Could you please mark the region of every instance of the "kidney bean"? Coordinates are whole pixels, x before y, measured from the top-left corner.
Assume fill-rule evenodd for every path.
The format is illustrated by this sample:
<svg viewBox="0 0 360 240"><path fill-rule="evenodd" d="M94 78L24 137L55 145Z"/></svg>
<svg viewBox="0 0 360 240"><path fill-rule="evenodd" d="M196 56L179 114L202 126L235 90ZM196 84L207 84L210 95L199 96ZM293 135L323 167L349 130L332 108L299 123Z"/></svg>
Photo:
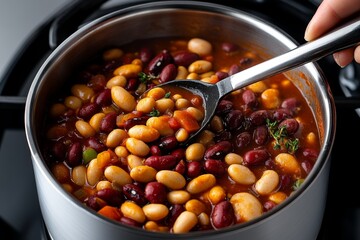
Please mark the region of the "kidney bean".
<svg viewBox="0 0 360 240"><path fill-rule="evenodd" d="M176 157L172 155L164 155L160 156L151 156L145 159L144 164L149 166L159 171L162 170L169 170L173 168L177 163L178 162Z"/></svg>
<svg viewBox="0 0 360 240"><path fill-rule="evenodd" d="M173 150L171 153L171 155L175 156L178 161L179 161L185 158L185 149L181 148L180 148Z"/></svg>
<svg viewBox="0 0 360 240"><path fill-rule="evenodd" d="M171 226L173 226L174 223L180 214L184 211L185 211L185 207L183 205L179 204L175 204L170 207L170 211L166 220L167 223Z"/></svg>
<svg viewBox="0 0 360 240"><path fill-rule="evenodd" d="M313 163L307 160L306 160L302 162L301 161L301 166L306 173L307 174L309 174L313 167Z"/></svg>
<svg viewBox="0 0 360 240"><path fill-rule="evenodd" d="M174 63L179 66L182 66L187 67L192 63L195 61L200 59L200 56L197 54L192 52L186 51L180 51L176 53L175 53L173 57L174 59Z"/></svg>
<svg viewBox="0 0 360 240"><path fill-rule="evenodd" d="M238 50L239 48L239 46L233 43L227 42L225 42L221 44L221 49L226 52L228 53L230 52L234 52Z"/></svg>
<svg viewBox="0 0 360 240"><path fill-rule="evenodd" d="M302 154L306 159L311 161L314 162L317 160L319 153L319 152L311 148L306 148L302 150Z"/></svg>
<svg viewBox="0 0 360 240"><path fill-rule="evenodd" d="M141 116L132 118L129 119L124 122L124 129L128 130L134 126L137 125L146 125L146 121L151 117L146 115L145 116Z"/></svg>
<svg viewBox="0 0 360 240"><path fill-rule="evenodd" d="M184 160L180 160L176 166L175 166L174 170L179 173L183 175L186 173L186 164Z"/></svg>
<svg viewBox="0 0 360 240"><path fill-rule="evenodd" d="M144 192L142 188L137 185L131 183L127 183L129 184L125 184L122 188L122 191L126 198L133 201L137 204L141 206L142 206L149 202L148 201Z"/></svg>
<svg viewBox="0 0 360 240"><path fill-rule="evenodd" d="M105 89L99 93L95 99L95 103L102 107L110 105L112 102L111 94L111 90L109 89Z"/></svg>
<svg viewBox="0 0 360 240"><path fill-rule="evenodd" d="M286 109L292 112L293 114L298 112L300 105L300 103L296 98L292 97L290 98L288 98L284 100L281 104L281 108Z"/></svg>
<svg viewBox="0 0 360 240"><path fill-rule="evenodd" d="M257 98L255 94L252 90L248 89L246 90L242 93L242 100L243 100L245 105L251 108L257 107L258 103Z"/></svg>
<svg viewBox="0 0 360 240"><path fill-rule="evenodd" d="M151 155L156 156L160 156L161 154L161 150L158 146L154 145L150 147L150 151Z"/></svg>
<svg viewBox="0 0 360 240"><path fill-rule="evenodd" d="M90 103L92 102L84 104L80 107L80 108L78 112L78 116L81 118L85 119L89 119L95 114L99 111L100 107L97 103Z"/></svg>
<svg viewBox="0 0 360 240"><path fill-rule="evenodd" d="M230 75L232 75L236 73L240 72L241 69L240 69L239 65L235 64L234 64L230 66L228 73Z"/></svg>
<svg viewBox="0 0 360 240"><path fill-rule="evenodd" d="M252 112L249 117L249 120L252 125L257 126L261 125L266 123L266 119L271 117L269 111L265 110L259 110Z"/></svg>
<svg viewBox="0 0 360 240"><path fill-rule="evenodd" d="M233 103L231 101L227 100L223 100L225 99L221 100L220 101L217 107L215 112L216 112L217 115L224 115L231 111L233 108Z"/></svg>
<svg viewBox="0 0 360 240"><path fill-rule="evenodd" d="M86 147L90 147L94 149L95 151L99 153L106 150L106 146L103 143L99 142L99 140L95 137L92 136L92 137L87 138L84 143L84 144Z"/></svg>
<svg viewBox="0 0 360 240"><path fill-rule="evenodd" d="M236 110L232 110L228 113L226 115L224 119L225 127L231 131L236 130L242 127L243 119L244 119L243 114L241 110L238 110L234 109Z"/></svg>
<svg viewBox="0 0 360 240"><path fill-rule="evenodd" d="M100 126L100 131L107 133L109 133L116 127L116 123L117 113L115 112L109 112L111 113L107 113L101 121Z"/></svg>
<svg viewBox="0 0 360 240"><path fill-rule="evenodd" d="M125 88L128 91L135 91L137 88L139 84L139 83L138 79L134 78L130 78L129 80L128 78Z"/></svg>
<svg viewBox="0 0 360 240"><path fill-rule="evenodd" d="M268 211L272 209L276 206L276 202L275 204L274 202L269 200L270 201L266 201L263 205L265 211Z"/></svg>
<svg viewBox="0 0 360 240"><path fill-rule="evenodd" d="M91 80L90 78L88 86L92 88L95 91L99 91L103 89L106 85L107 80L103 74L97 74L93 76L92 75Z"/></svg>
<svg viewBox="0 0 360 240"><path fill-rule="evenodd" d="M227 78L229 75L227 72L219 71L218 70L215 74L218 78L220 80Z"/></svg>
<svg viewBox="0 0 360 240"><path fill-rule="evenodd" d="M177 140L175 136L167 136L162 138L161 137L159 145L160 149L167 151L170 151L176 148L178 144Z"/></svg>
<svg viewBox="0 0 360 240"><path fill-rule="evenodd" d="M112 72L118 67L121 65L121 60L119 59L113 59L109 61L108 61L103 64L102 70L105 74L108 73ZM106 80L104 77L105 83L105 84L102 88L105 86L106 86ZM99 90L101 90L100 88Z"/></svg>
<svg viewBox="0 0 360 240"><path fill-rule="evenodd" d="M280 175L280 190L284 190L288 188L290 186L291 182L291 176L287 174L285 175Z"/></svg>
<svg viewBox="0 0 360 240"><path fill-rule="evenodd" d="M226 169L223 161L219 160L211 159L209 159L204 162L204 170L208 173L210 173L216 176L217 177L219 177L226 173Z"/></svg>
<svg viewBox="0 0 360 240"><path fill-rule="evenodd" d="M293 118L288 118L290 119L286 119L281 122L278 127L281 128L281 127L285 127L286 129L286 133L291 136L295 134L299 127L299 125L298 121Z"/></svg>
<svg viewBox="0 0 360 240"><path fill-rule="evenodd" d="M231 203L225 200L216 204L211 214L211 221L214 227L214 228L218 229L230 226L234 224L235 222L235 217L234 210Z"/></svg>
<svg viewBox="0 0 360 240"><path fill-rule="evenodd" d="M230 141L232 138L232 134L229 130L226 130L222 131L216 134L215 139L216 142L223 141Z"/></svg>
<svg viewBox="0 0 360 240"><path fill-rule="evenodd" d="M244 57L245 58L241 58L239 62L240 65L247 65L252 63L253 61L253 59L252 58Z"/></svg>
<svg viewBox="0 0 360 240"><path fill-rule="evenodd" d="M51 153L56 159L61 160L65 157L66 153L66 147L63 142L59 141L57 141L53 143L50 149Z"/></svg>
<svg viewBox="0 0 360 240"><path fill-rule="evenodd" d="M74 142L70 147L67 154L67 161L66 161L69 166L73 167L81 163L82 157L82 144L81 146L80 142Z"/></svg>
<svg viewBox="0 0 360 240"><path fill-rule="evenodd" d="M102 199L107 202L108 205L113 206L120 206L123 201L122 195L121 192L111 188L100 189L96 194L96 196Z"/></svg>
<svg viewBox="0 0 360 240"><path fill-rule="evenodd" d="M188 162L186 166L187 167L187 171L186 172L188 177L193 178L194 178L200 175L202 171L202 163L199 161L191 161L193 162Z"/></svg>
<svg viewBox="0 0 360 240"><path fill-rule="evenodd" d="M103 207L107 205L106 201L105 201L102 199L94 195L90 195L87 199L84 200L86 201L84 201L87 206L96 211L100 210Z"/></svg>
<svg viewBox="0 0 360 240"><path fill-rule="evenodd" d="M290 111L291 110L285 109L277 109L273 111L271 115L272 115L271 117L272 119L277 121L279 122L285 119L293 117L292 116L292 115Z"/></svg>
<svg viewBox="0 0 360 240"><path fill-rule="evenodd" d="M160 74L160 73L165 66L171 63L173 63L173 58L169 52L168 50L164 50L158 54L149 62L147 70L148 70L148 72L154 75L156 75Z"/></svg>
<svg viewBox="0 0 360 240"><path fill-rule="evenodd" d="M144 63L148 63L150 61L153 54L151 50L149 48L145 47L144 47L140 49L139 56L140 60Z"/></svg>
<svg viewBox="0 0 360 240"><path fill-rule="evenodd" d="M232 149L232 145L231 142L227 141L221 141L211 146L205 151L204 158L205 160L210 159L223 159L227 153L228 154Z"/></svg>
<svg viewBox="0 0 360 240"><path fill-rule="evenodd" d="M146 184L145 189L145 196L148 201L152 203L165 203L167 199L167 191L166 187L162 183L153 181L155 182L150 182Z"/></svg>
<svg viewBox="0 0 360 240"><path fill-rule="evenodd" d="M268 139L268 135L269 135L267 127L265 125L261 125L261 126L256 127L254 131L253 136L255 143L261 146L265 144Z"/></svg>
<svg viewBox="0 0 360 240"><path fill-rule="evenodd" d="M269 152L265 149L254 149L249 151L248 151L244 154L243 161L245 165L250 166L259 164L265 162L270 156Z"/></svg>
<svg viewBox="0 0 360 240"><path fill-rule="evenodd" d="M239 134L238 134L235 139L236 146L239 148L243 148L250 144L252 137L250 133L248 132L243 132Z"/></svg>
<svg viewBox="0 0 360 240"><path fill-rule="evenodd" d="M130 218L124 216L120 218L120 222L123 224L135 227L141 227L141 223L138 222Z"/></svg>
<svg viewBox="0 0 360 240"><path fill-rule="evenodd" d="M159 81L160 83L164 83L175 79L177 75L177 67L173 64L167 64L162 70L159 77Z"/></svg>

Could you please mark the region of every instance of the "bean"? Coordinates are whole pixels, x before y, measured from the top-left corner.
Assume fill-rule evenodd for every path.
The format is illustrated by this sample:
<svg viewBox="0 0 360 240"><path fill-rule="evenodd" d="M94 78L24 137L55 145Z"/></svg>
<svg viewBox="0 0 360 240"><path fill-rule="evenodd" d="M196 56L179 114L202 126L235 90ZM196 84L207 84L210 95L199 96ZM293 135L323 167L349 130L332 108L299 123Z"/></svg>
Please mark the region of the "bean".
<svg viewBox="0 0 360 240"><path fill-rule="evenodd" d="M247 107L253 108L258 106L258 102L257 98L255 94L252 90L248 89L246 89L242 94L242 99L244 103Z"/></svg>
<svg viewBox="0 0 360 240"><path fill-rule="evenodd" d="M112 186L111 182L110 182L106 180L101 180L103 181L99 181L96 185L96 190L98 191L103 189L112 188Z"/></svg>
<svg viewBox="0 0 360 240"><path fill-rule="evenodd" d="M82 105L83 104L81 99L79 97L73 96L70 96L66 97L64 101L64 105L68 108L75 110L80 108Z"/></svg>
<svg viewBox="0 0 360 240"><path fill-rule="evenodd" d="M142 206L148 203L148 200L146 199L144 191L139 186L132 183L129 183L122 186L122 192L125 196L127 200L129 200L134 201L137 205Z"/></svg>
<svg viewBox="0 0 360 240"><path fill-rule="evenodd" d="M156 173L156 180L161 183L163 184L170 189L176 190L179 189L183 188L186 184L186 180L185 179L182 175L175 171L167 170L162 170Z"/></svg>
<svg viewBox="0 0 360 240"><path fill-rule="evenodd" d="M72 167L76 166L81 163L82 157L82 147L80 143L78 142L73 142L75 143L71 144L69 149L68 152L66 161L68 165Z"/></svg>
<svg viewBox="0 0 360 240"><path fill-rule="evenodd" d="M174 233L184 233L188 232L198 223L198 219L196 215L192 212L188 211L183 211L178 217L175 222L172 229Z"/></svg>
<svg viewBox="0 0 360 240"><path fill-rule="evenodd" d="M97 132L101 131L100 130L101 123L102 119L105 117L105 114L101 112L95 114L90 118L89 123L93 129Z"/></svg>
<svg viewBox="0 0 360 240"><path fill-rule="evenodd" d="M209 190L208 197L212 204L215 205L220 202L226 199L226 193L224 188L219 185L217 185L213 187Z"/></svg>
<svg viewBox="0 0 360 240"><path fill-rule="evenodd" d="M181 66L187 67L193 62L200 59L199 55L195 53L187 51L180 51L174 54L174 61L176 65Z"/></svg>
<svg viewBox="0 0 360 240"><path fill-rule="evenodd" d="M319 152L311 148L306 148L302 150L302 154L306 159L311 161L312 162L316 161L317 157L318 159Z"/></svg>
<svg viewBox="0 0 360 240"><path fill-rule="evenodd" d="M189 193L194 194L200 193L205 191L209 189L215 185L216 181L216 179L214 175L212 174L203 174L193 179L187 184L186 189Z"/></svg>
<svg viewBox="0 0 360 240"><path fill-rule="evenodd" d="M207 149L206 150L204 154L204 158L205 160L210 159L222 159L232 150L232 146L231 142L227 141L222 141L215 144Z"/></svg>
<svg viewBox="0 0 360 240"><path fill-rule="evenodd" d="M132 95L126 90L123 87L119 86L113 86L111 89L111 95L112 99L117 106L121 109L125 110L125 111L129 112L133 111L136 107L136 101L133 95Z"/></svg>
<svg viewBox="0 0 360 240"><path fill-rule="evenodd" d="M59 160L64 158L66 154L67 149L64 143L59 141L57 141L52 144L51 143L51 147L50 151L53 156L57 159Z"/></svg>
<svg viewBox="0 0 360 240"><path fill-rule="evenodd" d="M168 123L169 117L167 116L161 116L157 117L152 117L147 120L146 123L147 126L152 127L158 130L161 136L170 136L174 134L174 130L170 127L169 122Z"/></svg>
<svg viewBox="0 0 360 240"><path fill-rule="evenodd" d="M267 142L269 135L267 127L265 125L261 125L261 126L256 127L253 133L253 137L256 144L261 145L259 146L265 145L266 141Z"/></svg>
<svg viewBox="0 0 360 240"><path fill-rule="evenodd" d="M156 100L155 105L155 109L156 109L162 114L168 111L173 111L175 104L173 100L169 98L162 98L158 100Z"/></svg>
<svg viewBox="0 0 360 240"><path fill-rule="evenodd" d="M169 170L173 168L177 163L178 161L176 157L172 155L164 155L160 156L151 156L145 159L144 164L150 166L155 169L159 171L162 170Z"/></svg>
<svg viewBox="0 0 360 240"><path fill-rule="evenodd" d="M146 115L144 116L135 116L129 119L128 119L124 122L124 126L123 126L125 130L128 130L137 125L145 125L147 121L149 118L150 117Z"/></svg>
<svg viewBox="0 0 360 240"><path fill-rule="evenodd" d="M87 174L86 172L87 179L87 183L88 181L89 185L93 186L98 183L103 175L103 169L99 167L97 159L96 158L92 160L91 160L87 168Z"/></svg>
<svg viewBox="0 0 360 240"><path fill-rule="evenodd" d="M273 109L277 108L280 104L280 94L278 89L269 88L262 92L261 97L261 101L264 107L268 109Z"/></svg>
<svg viewBox="0 0 360 240"><path fill-rule="evenodd" d="M66 165L62 163L56 163L51 169L52 173L53 173L56 180L60 183L65 183L69 181L70 177L70 171Z"/></svg>
<svg viewBox="0 0 360 240"><path fill-rule="evenodd" d="M275 157L275 161L277 165L281 168L283 172L291 174L300 174L301 171L300 166L300 165L297 160L293 155L286 153L280 153Z"/></svg>
<svg viewBox="0 0 360 240"><path fill-rule="evenodd" d="M230 153L226 155L224 159L225 161L228 165L235 164L242 164L243 162L243 157L238 154L234 153Z"/></svg>
<svg viewBox="0 0 360 240"><path fill-rule="evenodd" d="M78 120L75 124L76 130L85 138L87 138L95 135L96 133L96 132L91 126L89 123L82 120Z"/></svg>
<svg viewBox="0 0 360 240"><path fill-rule="evenodd" d="M96 196L102 199L107 202L110 206L119 206L123 201L122 194L118 191L114 189L110 188L105 188L107 189L102 189L96 192Z"/></svg>
<svg viewBox="0 0 360 240"><path fill-rule="evenodd" d="M143 207L143 211L147 219L154 221L158 221L164 218L168 215L169 211L169 209L163 204L155 203L151 203L149 204L148 204Z"/></svg>
<svg viewBox="0 0 360 240"><path fill-rule="evenodd" d="M115 75L118 75L123 76L128 79L130 78L134 78L138 76L138 74L142 71L142 67L141 66L137 64L132 64L132 63L130 64L126 64L122 65L115 69L116 70L112 73Z"/></svg>
<svg viewBox="0 0 360 240"><path fill-rule="evenodd" d="M99 141L97 138L93 137L89 137L89 139L88 137L84 143L84 144L86 147L90 147L94 149L95 151L99 153L100 152L104 151L106 149L105 145L100 142Z"/></svg>
<svg viewBox="0 0 360 240"><path fill-rule="evenodd" d="M135 138L130 137L125 140L126 148L133 154L142 157L146 156L150 151L150 149L148 145L143 141Z"/></svg>
<svg viewBox="0 0 360 240"><path fill-rule="evenodd" d="M225 200L216 204L211 214L210 218L213 225L215 229L218 229L230 226L234 224L235 222L235 216L233 207L230 202L229 202Z"/></svg>
<svg viewBox="0 0 360 240"><path fill-rule="evenodd" d="M107 179L111 182L115 183L121 186L124 186L125 184L132 183L133 180L127 172L121 168L117 166L109 166L105 168L104 174Z"/></svg>
<svg viewBox="0 0 360 240"><path fill-rule="evenodd" d="M205 212L206 208L205 204L201 201L197 199L191 199L185 203L185 209L188 211L195 213L197 215L202 214L200 213Z"/></svg>
<svg viewBox="0 0 360 240"><path fill-rule="evenodd" d="M220 101L216 109L215 113L218 115L224 115L231 111L233 108L233 103L231 101L227 100L223 100L225 99L221 100Z"/></svg>
<svg viewBox="0 0 360 240"><path fill-rule="evenodd" d="M279 177L276 171L272 170L265 170L262 175L257 181L255 184L255 188L257 192L261 195L267 195L274 191L277 186L278 186L279 182Z"/></svg>
<svg viewBox="0 0 360 240"><path fill-rule="evenodd" d="M239 48L239 46L233 43L229 42L225 42L221 44L221 49L224 51L228 53L237 51Z"/></svg>
<svg viewBox="0 0 360 240"><path fill-rule="evenodd" d="M241 110L231 110L224 118L225 127L231 131L234 131L240 129L242 126L244 116Z"/></svg>
<svg viewBox="0 0 360 240"><path fill-rule="evenodd" d="M289 110L293 113L297 113L299 111L300 103L296 98L292 97L285 99L281 104L281 108L283 108Z"/></svg>
<svg viewBox="0 0 360 240"><path fill-rule="evenodd" d="M203 39L199 38L192 38L188 43L188 50L191 52L198 54L199 56L203 56L211 54L212 50L212 46L211 43Z"/></svg>
<svg viewBox="0 0 360 240"><path fill-rule="evenodd" d="M113 112L109 112L111 113L108 113L102 118L100 123L99 130L106 133L110 133L116 126L116 123L117 113Z"/></svg>
<svg viewBox="0 0 360 240"><path fill-rule="evenodd" d="M268 88L266 84L263 81L259 81L259 82L254 83L246 87L256 93L261 93L267 89Z"/></svg>
<svg viewBox="0 0 360 240"><path fill-rule="evenodd" d="M166 137L162 137L160 140L159 146L161 150L168 151L174 150L177 146L178 144L177 140L175 136L164 136Z"/></svg>
<svg viewBox="0 0 360 240"><path fill-rule="evenodd" d="M204 145L200 143L194 143L190 145L186 148L185 154L185 158L189 161L199 161L203 159L206 149Z"/></svg>
<svg viewBox="0 0 360 240"><path fill-rule="evenodd" d="M157 172L155 169L149 166L141 165L143 166L138 166L131 169L130 174L131 178L136 181L145 183L153 181L155 179Z"/></svg>
<svg viewBox="0 0 360 240"><path fill-rule="evenodd" d="M128 137L128 133L122 129L113 129L108 135L106 139L106 146L110 148L114 148L117 146L121 145L122 141Z"/></svg>
<svg viewBox="0 0 360 240"><path fill-rule="evenodd" d="M167 64L162 70L159 77L159 83L164 83L175 79L177 75L177 67L173 64Z"/></svg>
<svg viewBox="0 0 360 240"><path fill-rule="evenodd" d="M188 162L186 166L186 173L189 178L193 178L197 177L201 174L202 170L202 166L203 166L202 162L198 161L191 161L193 162Z"/></svg>
<svg viewBox="0 0 360 240"><path fill-rule="evenodd" d="M237 73L241 70L239 65L235 64L232 64L229 69L228 74L231 75L235 74Z"/></svg>
<svg viewBox="0 0 360 240"><path fill-rule="evenodd" d="M143 209L134 202L130 201L126 201L121 205L120 209L122 213L125 217L129 218L139 223L144 223L146 219Z"/></svg>
<svg viewBox="0 0 360 240"><path fill-rule="evenodd" d="M177 77L176 75L175 79L186 79L189 74L187 68L183 66L178 66L177 71Z"/></svg>
<svg viewBox="0 0 360 240"><path fill-rule="evenodd" d="M190 193L184 190L173 190L175 191L170 191L167 195L167 200L172 204L185 204L191 197Z"/></svg>
<svg viewBox="0 0 360 240"><path fill-rule="evenodd" d="M148 70L150 74L156 75L160 74L160 73L165 66L171 63L173 63L173 58L169 52L168 50L163 50L155 56L149 63L148 66Z"/></svg>
<svg viewBox="0 0 360 240"><path fill-rule="evenodd" d="M95 99L95 103L98 105L103 107L106 106L110 105L112 103L111 94L111 90L109 89L105 89L103 90L99 93Z"/></svg>
<svg viewBox="0 0 360 240"><path fill-rule="evenodd" d="M188 66L188 71L191 73L195 73L200 74L205 73L211 70L212 68L212 63L208 61L204 60L198 60L190 64L189 68Z"/></svg>
<svg viewBox="0 0 360 240"><path fill-rule="evenodd" d="M79 186L84 186L86 182L86 167L82 165L80 165L73 168L71 173L72 179L75 184Z"/></svg>
<svg viewBox="0 0 360 240"><path fill-rule="evenodd" d="M277 204L279 204L284 201L287 197L286 193L282 192L276 192L274 193L269 196L269 200Z"/></svg>
<svg viewBox="0 0 360 240"><path fill-rule="evenodd" d="M104 51L103 56L102 54L103 59L107 61L120 58L123 56L124 52L119 48L114 48Z"/></svg>
<svg viewBox="0 0 360 240"><path fill-rule="evenodd" d="M262 212L262 206L258 199L254 196L252 194L245 192L241 192L233 195L230 199L230 203L232 204L236 218L237 221L244 221L246 222L261 216Z"/></svg>
<svg viewBox="0 0 360 240"><path fill-rule="evenodd" d="M297 131L299 128L299 124L297 120L293 118L288 118L290 119L286 119L281 122L280 123L278 127L280 128L285 127L286 129L286 133L290 136L294 135Z"/></svg>
<svg viewBox="0 0 360 240"><path fill-rule="evenodd" d="M76 84L71 87L71 91L73 95L79 98L84 102L86 102L90 100L94 95L94 90L89 87L83 84Z"/></svg>
<svg viewBox="0 0 360 240"><path fill-rule="evenodd" d="M265 162L268 158L269 160L270 155L268 151L265 149L253 149L255 150L250 150L245 153L243 159L245 165L250 166L256 165Z"/></svg>
<svg viewBox="0 0 360 240"><path fill-rule="evenodd" d="M240 184L249 185L255 183L256 179L256 177L252 171L247 167L239 164L231 164L228 168L227 170L229 175L233 181Z"/></svg>
<svg viewBox="0 0 360 240"><path fill-rule="evenodd" d="M117 76L113 76L106 84L106 86L109 90L110 89L114 86L118 86L125 87L127 82L126 78L124 76L116 75Z"/></svg>
<svg viewBox="0 0 360 240"><path fill-rule="evenodd" d="M148 182L145 187L145 196L148 201L152 203L165 203L165 202L167 198L167 190L164 184L154 181L152 182Z"/></svg>
<svg viewBox="0 0 360 240"><path fill-rule="evenodd" d="M257 126L262 125L266 123L266 119L271 117L268 111L266 110L258 110L253 112L252 112L249 117L249 121L255 126Z"/></svg>
<svg viewBox="0 0 360 240"><path fill-rule="evenodd" d="M150 97L146 97L139 100L136 106L136 110L142 112L146 113L150 113L154 108L155 106L155 102L154 98Z"/></svg>

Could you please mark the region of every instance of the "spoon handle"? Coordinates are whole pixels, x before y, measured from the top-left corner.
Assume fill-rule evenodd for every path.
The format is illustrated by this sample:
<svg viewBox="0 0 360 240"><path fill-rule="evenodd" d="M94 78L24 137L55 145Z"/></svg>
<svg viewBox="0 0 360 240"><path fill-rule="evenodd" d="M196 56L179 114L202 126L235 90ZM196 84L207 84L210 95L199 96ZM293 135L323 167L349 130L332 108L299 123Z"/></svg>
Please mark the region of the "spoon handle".
<svg viewBox="0 0 360 240"><path fill-rule="evenodd" d="M265 78L291 69L309 62L318 60L321 58L339 50L347 48L356 45L360 43L360 17L357 18L332 31L313 41L308 42L283 54L244 70L229 77L230 78L224 79L227 83L218 82L223 86L218 86L222 89L221 94L224 95L236 89L244 87Z"/></svg>

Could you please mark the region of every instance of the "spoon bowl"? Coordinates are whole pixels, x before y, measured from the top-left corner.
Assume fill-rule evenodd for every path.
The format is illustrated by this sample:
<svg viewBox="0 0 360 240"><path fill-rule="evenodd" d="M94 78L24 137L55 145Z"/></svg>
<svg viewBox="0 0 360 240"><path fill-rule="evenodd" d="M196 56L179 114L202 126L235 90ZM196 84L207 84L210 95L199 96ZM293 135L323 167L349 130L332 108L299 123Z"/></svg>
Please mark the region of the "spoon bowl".
<svg viewBox="0 0 360 240"><path fill-rule="evenodd" d="M332 31L315 40L299 46L285 53L270 59L223 79L215 84L211 84L197 80L173 80L158 85L158 87L164 87L169 86L177 88L181 88L201 97L203 101L204 111L204 118L199 129L195 132L191 133L187 141L181 144L187 145L204 129L212 118L214 114L218 104L222 97L235 90L242 88L271 76L281 73L307 63L318 60L337 51L354 46L359 44L360 40L360 16L346 23Z"/></svg>

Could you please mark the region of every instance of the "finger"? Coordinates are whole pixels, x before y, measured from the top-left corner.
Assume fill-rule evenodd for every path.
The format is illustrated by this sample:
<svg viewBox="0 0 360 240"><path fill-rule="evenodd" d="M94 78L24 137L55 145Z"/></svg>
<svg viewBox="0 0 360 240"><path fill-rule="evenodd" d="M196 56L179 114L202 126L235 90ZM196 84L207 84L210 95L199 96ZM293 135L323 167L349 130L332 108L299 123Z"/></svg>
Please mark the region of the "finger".
<svg viewBox="0 0 360 240"><path fill-rule="evenodd" d="M354 60L354 48L350 48L334 53L333 56L335 61L340 67L344 67L346 66Z"/></svg>
<svg viewBox="0 0 360 240"><path fill-rule="evenodd" d="M334 0L324 0L320 5L317 10L312 19L309 23L305 32L305 37L304 35L305 40L309 41L314 39L320 36L332 28L343 19L353 14L360 9L360 0L340 0L342 1Z"/></svg>
<svg viewBox="0 0 360 240"><path fill-rule="evenodd" d="M354 58L356 62L360 64L360 46L357 46L354 52Z"/></svg>

